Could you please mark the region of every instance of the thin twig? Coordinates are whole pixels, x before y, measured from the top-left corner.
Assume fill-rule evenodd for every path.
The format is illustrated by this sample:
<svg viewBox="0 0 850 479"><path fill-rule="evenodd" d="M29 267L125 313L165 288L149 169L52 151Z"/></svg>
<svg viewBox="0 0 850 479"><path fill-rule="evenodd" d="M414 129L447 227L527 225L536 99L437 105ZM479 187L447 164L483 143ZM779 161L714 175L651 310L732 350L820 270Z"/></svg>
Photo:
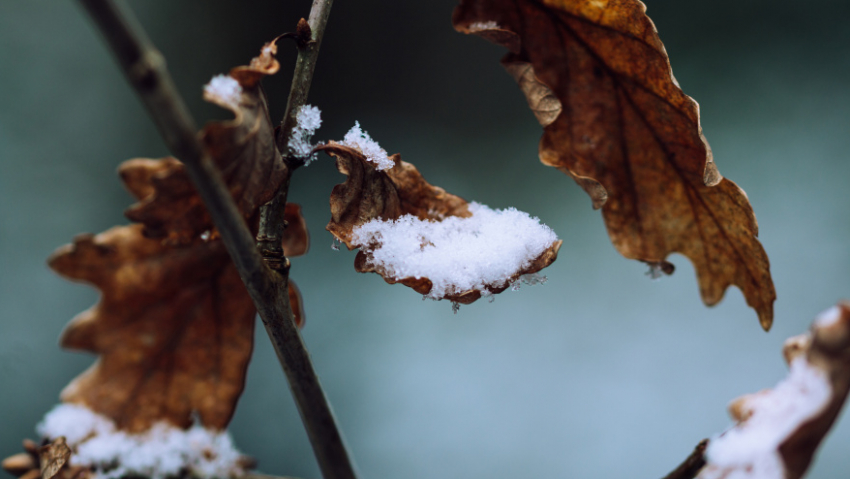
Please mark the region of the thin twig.
<svg viewBox="0 0 850 479"><path fill-rule="evenodd" d="M332 4L332 0L314 0L308 20L299 22L295 36L298 40L298 51L294 73L286 108L276 142L290 171L300 166L302 159L296 158L289 153L288 145L297 121L297 114L305 103L308 96L319 51ZM260 208L260 223L257 238L257 247L262 253L264 259L270 265L287 264L281 244L285 223L283 215L289 188L288 178L281 184L273 200ZM301 41L308 36L307 41Z"/></svg>
<svg viewBox="0 0 850 479"><path fill-rule="evenodd" d="M215 165L198 140L196 125L171 79L161 55L150 42L129 12L118 8L113 0L80 0L109 44L127 78L147 108L171 152L184 162L190 177L206 206L239 273L249 292L266 327L285 373L315 453L320 468L325 479L355 479L355 473L332 413L312 365L309 355L295 326L288 295L288 262L284 260L280 273L271 270L264 262ZM288 188L288 178L281 199L279 206L285 204L285 192Z"/></svg>
<svg viewBox="0 0 850 479"><path fill-rule="evenodd" d="M706 464L704 457L704 454L708 444L708 439L703 439L695 448L685 461L674 470L662 479L693 479Z"/></svg>

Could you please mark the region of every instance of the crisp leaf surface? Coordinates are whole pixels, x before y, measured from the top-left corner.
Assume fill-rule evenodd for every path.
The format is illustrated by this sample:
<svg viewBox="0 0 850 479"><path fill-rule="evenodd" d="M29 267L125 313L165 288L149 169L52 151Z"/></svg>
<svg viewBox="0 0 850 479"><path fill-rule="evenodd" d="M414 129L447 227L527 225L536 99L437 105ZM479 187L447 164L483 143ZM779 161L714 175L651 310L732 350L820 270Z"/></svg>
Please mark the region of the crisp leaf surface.
<svg viewBox="0 0 850 479"><path fill-rule="evenodd" d="M63 347L94 352L100 357L91 368L73 381L62 393L62 401L82 404L114 421L120 428L133 432L145 431L159 420L187 428L195 411L205 427L223 429L229 421L244 385L246 367L251 356L255 311L254 306L220 241L177 248L143 237L141 224L114 228L95 236L82 234L70 245L60 248L49 260L50 267L67 278L92 284L103 293L99 303L76 317L63 332L61 343Z"/></svg>
<svg viewBox="0 0 850 479"><path fill-rule="evenodd" d="M263 47L260 55L252 60L250 65L233 68L225 80L232 81L238 92L227 95L218 90L207 88L204 93L204 99L231 111L234 116L233 120L208 123L201 132L201 140L221 172L240 211L248 220L254 215L258 207L270 200L284 177L286 168L275 144L274 127L269 117L267 100L259 82L263 77L277 72L280 66L273 56L277 49L273 41ZM145 235L154 238L163 238L174 244L188 244L208 230L214 239L217 235L207 211L195 190L182 163L173 158L166 158L159 161L142 159L127 162L121 166L120 173L128 184L135 178L152 178L152 189L139 196L140 202L130 207L126 212L128 219L145 224Z"/></svg>
<svg viewBox="0 0 850 479"><path fill-rule="evenodd" d="M538 153L542 162L571 176L590 196L595 207L601 207L610 238L621 255L661 266L670 253L682 253L694 263L703 301L712 306L721 300L729 284L738 286L766 330L772 323L775 294L766 254L757 239L757 222L744 191L718 173L700 126L698 104L682 92L672 74L668 57L642 2L634 0L463 0L455 11L453 21L457 31L476 34L510 49L502 64L517 81L544 130Z"/></svg>

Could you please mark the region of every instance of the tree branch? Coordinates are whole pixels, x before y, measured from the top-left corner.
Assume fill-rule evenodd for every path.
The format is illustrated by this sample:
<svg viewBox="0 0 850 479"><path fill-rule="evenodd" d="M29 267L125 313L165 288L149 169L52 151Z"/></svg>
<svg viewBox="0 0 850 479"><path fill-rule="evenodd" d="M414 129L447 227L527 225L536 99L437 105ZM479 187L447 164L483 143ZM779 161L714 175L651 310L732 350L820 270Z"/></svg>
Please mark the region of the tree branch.
<svg viewBox="0 0 850 479"><path fill-rule="evenodd" d="M703 439L695 448L685 461L674 470L662 479L693 479L705 465L704 453L708 445L708 439Z"/></svg>
<svg viewBox="0 0 850 479"><path fill-rule="evenodd" d="M282 257L279 274L266 265L218 170L198 139L196 125L170 77L161 54L154 47L130 13L118 7L113 0L80 0L111 48L128 80L146 107L170 151L185 164L189 176L205 204L240 275L266 327L285 373L315 453L320 468L325 479L356 479L355 473L329 405L313 368L309 355L295 326L288 295L288 262ZM318 21L316 31L322 32L331 1L315 0L314 7ZM289 182L288 175L275 199L282 216ZM318 49L318 42L313 40L311 48ZM313 71L310 66L307 87Z"/></svg>
<svg viewBox="0 0 850 479"><path fill-rule="evenodd" d="M309 92L320 47L332 4L332 0L314 0L307 22L302 19L298 24L295 36L298 47L298 51L294 73L286 108L276 141L278 148L282 153L287 166L291 171L300 166L303 160L290 155L288 145L297 122L297 114L305 103ZM285 227L284 212L289 186L289 175L280 186L273 200L260 208L260 223L257 239L257 246L267 263L274 268L277 264L283 267L287 264L281 245L281 241Z"/></svg>

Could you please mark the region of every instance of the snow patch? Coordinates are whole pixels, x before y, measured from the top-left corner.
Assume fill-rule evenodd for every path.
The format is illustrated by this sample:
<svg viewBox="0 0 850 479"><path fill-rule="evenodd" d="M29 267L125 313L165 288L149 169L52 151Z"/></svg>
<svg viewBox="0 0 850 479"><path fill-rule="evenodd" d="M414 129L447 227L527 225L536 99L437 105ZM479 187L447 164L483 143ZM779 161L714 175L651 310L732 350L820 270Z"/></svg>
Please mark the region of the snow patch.
<svg viewBox="0 0 850 479"><path fill-rule="evenodd" d="M822 312L816 317L815 322L815 328L826 328L835 325L842 318L841 310L838 306L834 306Z"/></svg>
<svg viewBox="0 0 850 479"><path fill-rule="evenodd" d="M317 158L317 154L311 154L314 147L311 143L311 139L316 130L320 127L322 122L320 110L317 107L309 105L303 105L299 110L296 117L297 124L293 129L291 137L288 143L288 147L291 154L300 158L306 158L305 162L305 166Z"/></svg>
<svg viewBox="0 0 850 479"><path fill-rule="evenodd" d="M127 476L141 476L156 479L179 476L185 472L194 477L205 479L218 479L241 476L245 472L240 464L241 454L236 450L228 433L209 430L197 424L185 431L163 422L157 423L149 430L140 434L130 434L118 430L111 420L79 405L69 404L60 404L50 411L37 426L36 430L42 437L55 438L63 435L73 452L70 461L72 465L93 467L95 479L116 479Z"/></svg>
<svg viewBox="0 0 850 479"><path fill-rule="evenodd" d="M781 479L785 478L784 465L777 449L798 427L818 413L829 403L831 387L825 373L809 364L803 356L792 360L788 376L773 389L747 397L745 405L745 414L751 414L747 420L711 440L706 451L707 466L700 475L699 479Z"/></svg>
<svg viewBox="0 0 850 479"><path fill-rule="evenodd" d="M353 244L369 251L369 261L396 280L408 277L427 278L434 284L427 296L435 300L472 289L484 291L486 286L497 287L505 286L511 278L538 257L558 239L555 233L538 219L516 209L494 210L484 205L472 202L468 207L473 216L468 218L448 217L441 221L421 220L409 214L394 220L374 219L353 229ZM529 285L541 282L538 276L527 276Z"/></svg>
<svg viewBox="0 0 850 479"><path fill-rule="evenodd" d="M490 30L499 29L498 25L495 21L491 21L481 22L475 22L469 25L468 28L469 31L474 33L475 32Z"/></svg>
<svg viewBox="0 0 850 479"><path fill-rule="evenodd" d="M204 91L205 95L212 97L224 103L231 108L237 108L241 100L242 88L237 80L227 75L220 74L212 78L209 83L204 86Z"/></svg>
<svg viewBox="0 0 850 479"><path fill-rule="evenodd" d="M360 124L356 121L354 126L346 134L343 140L340 144L344 146L352 148L358 151L366 157L367 161L371 162L376 165L377 170L385 170L394 167L394 162L388 156L386 151L375 141L370 137L368 133L362 130Z"/></svg>

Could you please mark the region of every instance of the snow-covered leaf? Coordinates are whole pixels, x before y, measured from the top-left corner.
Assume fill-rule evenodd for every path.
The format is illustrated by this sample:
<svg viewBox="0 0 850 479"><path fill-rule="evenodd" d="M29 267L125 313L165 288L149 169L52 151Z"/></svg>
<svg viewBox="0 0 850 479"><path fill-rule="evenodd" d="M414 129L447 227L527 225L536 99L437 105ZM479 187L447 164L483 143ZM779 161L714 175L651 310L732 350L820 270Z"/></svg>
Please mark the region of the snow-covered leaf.
<svg viewBox="0 0 850 479"><path fill-rule="evenodd" d="M814 322L809 333L788 339L785 344L784 355L790 367L789 376L773 388L738 398L729 405L730 414L737 422L736 426L712 439L706 451L706 465L699 474L698 479L799 479L805 474L820 443L827 434L844 405L850 388L850 303L844 302L822 313Z"/></svg>
<svg viewBox="0 0 850 479"><path fill-rule="evenodd" d="M334 187L331 197L331 220L326 228L350 249L361 248L355 259L355 269L360 272L377 272L389 283L402 283L433 299L446 299L457 303L468 304L485 295L502 292L525 275L536 273L554 261L561 243L552 231L536 219L514 209L495 211L475 203L470 204L462 199L426 182L414 166L401 160L398 154L387 157L394 165L389 168L368 158L361 150L332 142L317 149L335 157L339 171L348 176L346 181Z"/></svg>

